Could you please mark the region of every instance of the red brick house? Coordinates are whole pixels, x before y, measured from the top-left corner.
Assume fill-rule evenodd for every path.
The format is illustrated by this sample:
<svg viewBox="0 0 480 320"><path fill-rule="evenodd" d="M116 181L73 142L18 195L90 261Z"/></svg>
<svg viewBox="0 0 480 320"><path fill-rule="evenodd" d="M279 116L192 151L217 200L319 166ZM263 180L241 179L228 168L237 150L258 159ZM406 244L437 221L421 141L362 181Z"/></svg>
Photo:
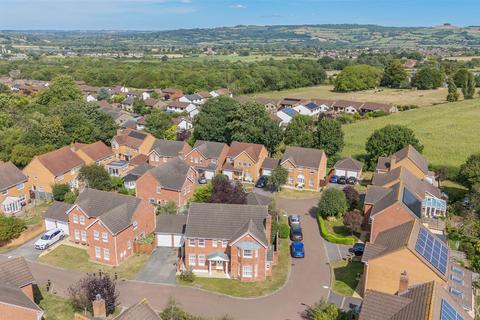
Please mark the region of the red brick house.
<svg viewBox="0 0 480 320"><path fill-rule="evenodd" d="M200 276L213 277L221 277L246 281L261 281L271 274L274 261L274 252L270 243L271 223L271 218L268 214L267 206L202 203L191 203L189 210L185 232L184 262L186 267Z"/></svg>
<svg viewBox="0 0 480 320"><path fill-rule="evenodd" d="M157 167L162 165L166 163L173 158L180 157L185 158L183 157L192 150L191 146L187 143L183 141L177 141L156 139L148 155L148 161L151 166Z"/></svg>
<svg viewBox="0 0 480 320"><path fill-rule="evenodd" d="M14 319L23 320L39 320L43 318L43 312L40 308L34 301L34 297L33 288L35 281L26 261L23 257L9 258L0 257L0 320L10 320Z"/></svg>
<svg viewBox="0 0 480 320"><path fill-rule="evenodd" d="M197 140L193 148L190 152L185 155L185 161L195 168L200 175L204 175L206 179L212 179L214 175L215 175L221 172L222 166L225 161L229 148L228 144L223 143Z"/></svg>
<svg viewBox="0 0 480 320"><path fill-rule="evenodd" d="M152 204L164 204L169 201L173 201L177 203L178 207L182 207L186 206L188 201L193 195L195 185L196 171L186 163L179 157L177 157L170 160L161 166L149 170L136 180L136 196Z"/></svg>
<svg viewBox="0 0 480 320"><path fill-rule="evenodd" d="M154 207L145 201L135 197L86 188L78 197L75 203L67 212L69 224L69 236L71 241L83 244L88 246L88 253L91 260L97 262L115 266L127 259L133 254L133 242L146 236L155 230L156 219Z"/></svg>

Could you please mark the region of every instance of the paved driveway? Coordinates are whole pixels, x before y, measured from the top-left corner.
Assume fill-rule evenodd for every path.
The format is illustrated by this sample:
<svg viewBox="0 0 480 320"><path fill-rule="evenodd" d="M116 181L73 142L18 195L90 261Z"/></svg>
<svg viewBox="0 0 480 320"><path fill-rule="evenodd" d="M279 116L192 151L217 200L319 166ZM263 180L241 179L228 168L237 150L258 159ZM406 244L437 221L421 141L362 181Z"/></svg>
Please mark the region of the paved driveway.
<svg viewBox="0 0 480 320"><path fill-rule="evenodd" d="M33 239L14 249L5 253L5 255L12 256L22 256L26 259L30 261L36 261L38 257L42 252L41 250L36 250L34 247L34 243L42 236L38 236Z"/></svg>
<svg viewBox="0 0 480 320"><path fill-rule="evenodd" d="M348 251L354 246L348 245L336 244L325 241L324 240L324 244L326 252L328 257L328 261L331 262L344 259L348 256L349 256L353 255Z"/></svg>
<svg viewBox="0 0 480 320"><path fill-rule="evenodd" d="M177 262L178 252L178 248L158 247L151 255L143 270L137 274L136 280L150 282L155 283L176 284L176 270L175 263Z"/></svg>

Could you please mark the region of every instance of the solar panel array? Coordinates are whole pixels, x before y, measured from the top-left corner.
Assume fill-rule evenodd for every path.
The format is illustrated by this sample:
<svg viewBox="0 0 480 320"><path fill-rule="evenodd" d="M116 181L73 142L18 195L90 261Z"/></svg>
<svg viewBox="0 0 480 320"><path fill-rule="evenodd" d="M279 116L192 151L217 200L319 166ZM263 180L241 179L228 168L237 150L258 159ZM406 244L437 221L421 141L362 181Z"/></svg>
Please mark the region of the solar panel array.
<svg viewBox="0 0 480 320"><path fill-rule="evenodd" d="M441 310L441 315L440 320L464 320L464 318L450 305L447 301L442 299Z"/></svg>
<svg viewBox="0 0 480 320"><path fill-rule="evenodd" d="M447 270L448 258L448 248L437 237L432 234L428 232L423 228L420 228L415 248L416 251L436 268L440 272L445 275Z"/></svg>

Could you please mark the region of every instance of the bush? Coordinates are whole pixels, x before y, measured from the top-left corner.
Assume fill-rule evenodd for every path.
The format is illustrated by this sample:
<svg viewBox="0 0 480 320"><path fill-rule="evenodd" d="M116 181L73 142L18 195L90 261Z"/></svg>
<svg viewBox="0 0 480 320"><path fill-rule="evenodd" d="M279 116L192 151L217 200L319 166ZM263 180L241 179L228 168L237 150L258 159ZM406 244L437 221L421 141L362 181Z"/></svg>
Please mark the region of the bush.
<svg viewBox="0 0 480 320"><path fill-rule="evenodd" d="M178 210L177 204L175 201L169 200L168 202L164 204L157 207L157 215L162 214L177 214Z"/></svg>
<svg viewBox="0 0 480 320"><path fill-rule="evenodd" d="M290 229L287 223L281 223L279 226L279 237L283 239L285 239L289 237Z"/></svg>
<svg viewBox="0 0 480 320"><path fill-rule="evenodd" d="M114 312L118 302L118 294L116 287L115 280L111 277L105 274L101 275L87 274L87 276L81 279L75 284L68 288L68 293L71 302L76 309L92 311L92 303L98 294L105 300L107 315Z"/></svg>
<svg viewBox="0 0 480 320"><path fill-rule="evenodd" d="M355 244L356 240L354 237L342 237L329 233L325 224L325 222L323 218L319 215L317 215L318 222L320 227L320 231L323 238L329 242L337 244L340 244L351 245Z"/></svg>
<svg viewBox="0 0 480 320"><path fill-rule="evenodd" d="M191 283L195 281L196 277L192 270L185 270L183 271L182 271L179 277L182 281L189 282Z"/></svg>
<svg viewBox="0 0 480 320"><path fill-rule="evenodd" d="M64 202L71 204L73 204L78 196L78 194L74 192L69 192L65 194L64 198Z"/></svg>
<svg viewBox="0 0 480 320"><path fill-rule="evenodd" d="M66 194L70 192L70 186L67 184L54 184L52 187L52 192L54 200L59 201L65 201L65 198Z"/></svg>
<svg viewBox="0 0 480 320"><path fill-rule="evenodd" d="M8 217L0 214L0 243L5 243L9 241L19 237L23 230L26 228L24 220L14 217Z"/></svg>
<svg viewBox="0 0 480 320"><path fill-rule="evenodd" d="M318 209L319 214L323 217L339 217L347 211L348 207L347 200L344 192L340 190L333 188L327 188L323 193L320 199Z"/></svg>

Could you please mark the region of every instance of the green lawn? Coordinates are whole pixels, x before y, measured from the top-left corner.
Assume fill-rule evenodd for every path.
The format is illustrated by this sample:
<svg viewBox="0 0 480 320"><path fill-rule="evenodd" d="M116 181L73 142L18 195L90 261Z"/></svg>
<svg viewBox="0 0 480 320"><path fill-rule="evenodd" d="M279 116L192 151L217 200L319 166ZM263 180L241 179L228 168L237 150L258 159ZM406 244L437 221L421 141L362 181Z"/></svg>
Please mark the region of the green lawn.
<svg viewBox="0 0 480 320"><path fill-rule="evenodd" d="M74 316L75 309L71 303L67 299L56 296L52 294L47 293L46 290L40 289L41 295L40 301L37 300L40 307L45 312L44 316L45 320L72 320Z"/></svg>
<svg viewBox="0 0 480 320"><path fill-rule="evenodd" d="M358 122L343 126L345 137L345 146L341 156L360 156L365 154L365 143L375 129L379 129L389 124L395 124L407 126L413 130L420 141L425 147L423 153L429 161L432 166L447 166L454 173L472 152L480 152L480 135L478 131L478 121L480 117L480 99L445 104L417 109L387 116Z"/></svg>
<svg viewBox="0 0 480 320"><path fill-rule="evenodd" d="M282 188L282 190L276 193L277 198L278 197L290 199L306 199L319 198L321 194L322 193L314 191L306 190L298 190L294 189Z"/></svg>
<svg viewBox="0 0 480 320"><path fill-rule="evenodd" d="M24 220L27 226L43 223L43 212L52 204L50 203L42 203L30 209L26 210L24 215L21 216Z"/></svg>
<svg viewBox="0 0 480 320"><path fill-rule="evenodd" d="M334 263L332 263L333 274L334 278L332 279L333 283L333 290L339 294L347 296L352 296L358 284L357 275L358 273L362 273L363 269L363 264L357 261L353 262L347 262L342 260Z"/></svg>
<svg viewBox="0 0 480 320"><path fill-rule="evenodd" d="M66 245L60 245L51 252L43 256L38 259L39 262L66 269L76 270L86 272L97 272L100 270L109 273L113 275L116 272L119 278L132 279L143 268L149 257L148 255L142 254L135 254L117 267L112 267L106 266L90 261L86 249L78 248Z"/></svg>
<svg viewBox="0 0 480 320"><path fill-rule="evenodd" d="M264 281L252 282L242 282L238 280L207 278L196 277L195 281L192 283L181 281L177 276L177 283L182 285L198 287L204 289L217 292L236 297L257 297L271 293L283 286L287 280L290 264L290 257L288 240L282 239L280 242L280 251L278 263L277 265L273 267L273 276L269 277Z"/></svg>
<svg viewBox="0 0 480 320"><path fill-rule="evenodd" d="M334 236L343 237L354 237L356 241L358 241L358 237L354 234L352 234L352 233L348 227L344 225L343 220L340 218L335 218L330 219L324 219L326 227L329 233L336 235Z"/></svg>

